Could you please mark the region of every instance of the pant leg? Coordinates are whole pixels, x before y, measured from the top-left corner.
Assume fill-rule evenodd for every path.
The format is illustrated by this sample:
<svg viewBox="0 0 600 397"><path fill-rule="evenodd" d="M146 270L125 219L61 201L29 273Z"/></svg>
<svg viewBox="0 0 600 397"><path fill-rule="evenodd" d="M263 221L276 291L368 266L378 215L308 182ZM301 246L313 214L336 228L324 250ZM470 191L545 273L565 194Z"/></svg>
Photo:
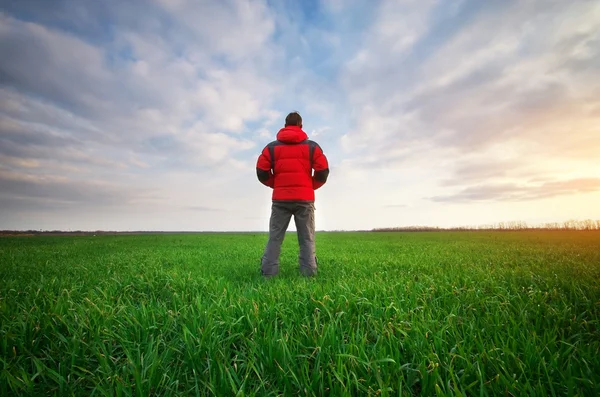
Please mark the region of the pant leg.
<svg viewBox="0 0 600 397"><path fill-rule="evenodd" d="M270 221L269 232L269 239L264 252L261 262L261 271L263 276L273 276L279 273L279 259L282 245L292 214L289 208L282 204L278 203L273 203Z"/></svg>
<svg viewBox="0 0 600 397"><path fill-rule="evenodd" d="M294 214L294 218L296 226L299 246L299 260L300 270L303 275L308 276L316 275L317 269L315 239L315 221L314 212L315 208L313 203L298 203Z"/></svg>

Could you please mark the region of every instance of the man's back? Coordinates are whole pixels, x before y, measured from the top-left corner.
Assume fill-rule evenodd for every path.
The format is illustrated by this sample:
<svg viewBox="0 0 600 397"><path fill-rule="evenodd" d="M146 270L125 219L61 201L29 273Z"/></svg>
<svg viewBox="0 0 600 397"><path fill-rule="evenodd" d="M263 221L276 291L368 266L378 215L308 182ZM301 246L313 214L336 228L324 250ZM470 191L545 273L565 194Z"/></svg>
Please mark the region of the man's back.
<svg viewBox="0 0 600 397"><path fill-rule="evenodd" d="M276 141L269 143L263 150L257 161L257 176L262 183L274 189L272 199L276 201L315 201L314 191L322 186L326 181L329 173L328 162L321 148L316 142L310 140L300 126L286 126L278 132ZM313 168L315 172L313 177Z"/></svg>
<svg viewBox="0 0 600 397"><path fill-rule="evenodd" d="M300 272L307 276L315 276L317 271L316 253L314 236L315 232L314 204L315 196L314 191L325 184L329 174L328 161L319 145L315 142L309 140L302 128L302 119L298 113L292 112L286 118L285 127L278 132L276 141L269 143L262 151L257 161L257 176L261 183L273 189L272 200L272 209L269 227L269 239L261 261L261 272L266 277L272 277L279 272L279 258L282 243L291 218L293 215L298 235Z"/></svg>

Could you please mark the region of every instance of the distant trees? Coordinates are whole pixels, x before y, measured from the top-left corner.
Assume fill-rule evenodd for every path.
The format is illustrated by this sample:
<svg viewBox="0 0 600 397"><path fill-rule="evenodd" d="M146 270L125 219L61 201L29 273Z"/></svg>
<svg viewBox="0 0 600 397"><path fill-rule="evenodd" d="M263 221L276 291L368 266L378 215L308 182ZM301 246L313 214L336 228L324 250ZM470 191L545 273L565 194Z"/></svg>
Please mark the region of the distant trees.
<svg viewBox="0 0 600 397"><path fill-rule="evenodd" d="M572 230L589 231L600 230L600 220L595 220L588 219L584 220L569 220L562 222L552 222L544 223L540 225L532 226L523 221L516 221L500 222L496 224L491 224L472 226L448 227L447 228L434 226L406 226L398 227L376 228L371 230L375 232L392 232L396 231L409 232L440 231L507 231L530 230Z"/></svg>
<svg viewBox="0 0 600 397"><path fill-rule="evenodd" d="M560 230L600 230L600 220L595 220L588 219L586 220L570 220L566 221L561 224L556 222L552 223L548 223L544 224L543 229Z"/></svg>

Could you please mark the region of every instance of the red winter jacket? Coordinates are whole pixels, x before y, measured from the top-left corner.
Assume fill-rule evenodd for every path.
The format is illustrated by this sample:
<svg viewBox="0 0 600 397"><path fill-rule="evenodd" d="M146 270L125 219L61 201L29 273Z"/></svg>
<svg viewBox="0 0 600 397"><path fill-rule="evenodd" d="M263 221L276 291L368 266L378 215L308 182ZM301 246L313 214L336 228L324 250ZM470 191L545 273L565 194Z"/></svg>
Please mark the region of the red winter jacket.
<svg viewBox="0 0 600 397"><path fill-rule="evenodd" d="M308 136L300 127L288 126L280 130L277 135L277 140L270 143L262 150L257 162L257 174L259 181L265 185L274 189L272 197L273 201L314 201L315 197L314 191L325 184L329 175L328 161L321 148L316 142L308 140Z"/></svg>

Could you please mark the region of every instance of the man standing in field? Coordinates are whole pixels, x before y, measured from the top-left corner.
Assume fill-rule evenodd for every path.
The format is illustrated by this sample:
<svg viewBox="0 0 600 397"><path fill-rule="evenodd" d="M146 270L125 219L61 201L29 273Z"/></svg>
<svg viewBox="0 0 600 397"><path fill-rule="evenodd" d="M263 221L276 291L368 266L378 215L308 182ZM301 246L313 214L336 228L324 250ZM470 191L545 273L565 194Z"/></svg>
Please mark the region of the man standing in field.
<svg viewBox="0 0 600 397"><path fill-rule="evenodd" d="M260 182L273 189L272 200L272 209L269 230L269 239L262 257L261 270L262 275L268 278L276 275L279 270L279 259L282 245L292 214L296 225L299 247L299 263L301 273L306 276L315 276L317 271L316 250L315 245L314 192L326 183L329 174L328 161L321 148L316 142L309 140L307 135L302 129L302 118L296 111L286 117L284 127L277 134L277 140L270 143L262 150L257 162L257 176Z"/></svg>

